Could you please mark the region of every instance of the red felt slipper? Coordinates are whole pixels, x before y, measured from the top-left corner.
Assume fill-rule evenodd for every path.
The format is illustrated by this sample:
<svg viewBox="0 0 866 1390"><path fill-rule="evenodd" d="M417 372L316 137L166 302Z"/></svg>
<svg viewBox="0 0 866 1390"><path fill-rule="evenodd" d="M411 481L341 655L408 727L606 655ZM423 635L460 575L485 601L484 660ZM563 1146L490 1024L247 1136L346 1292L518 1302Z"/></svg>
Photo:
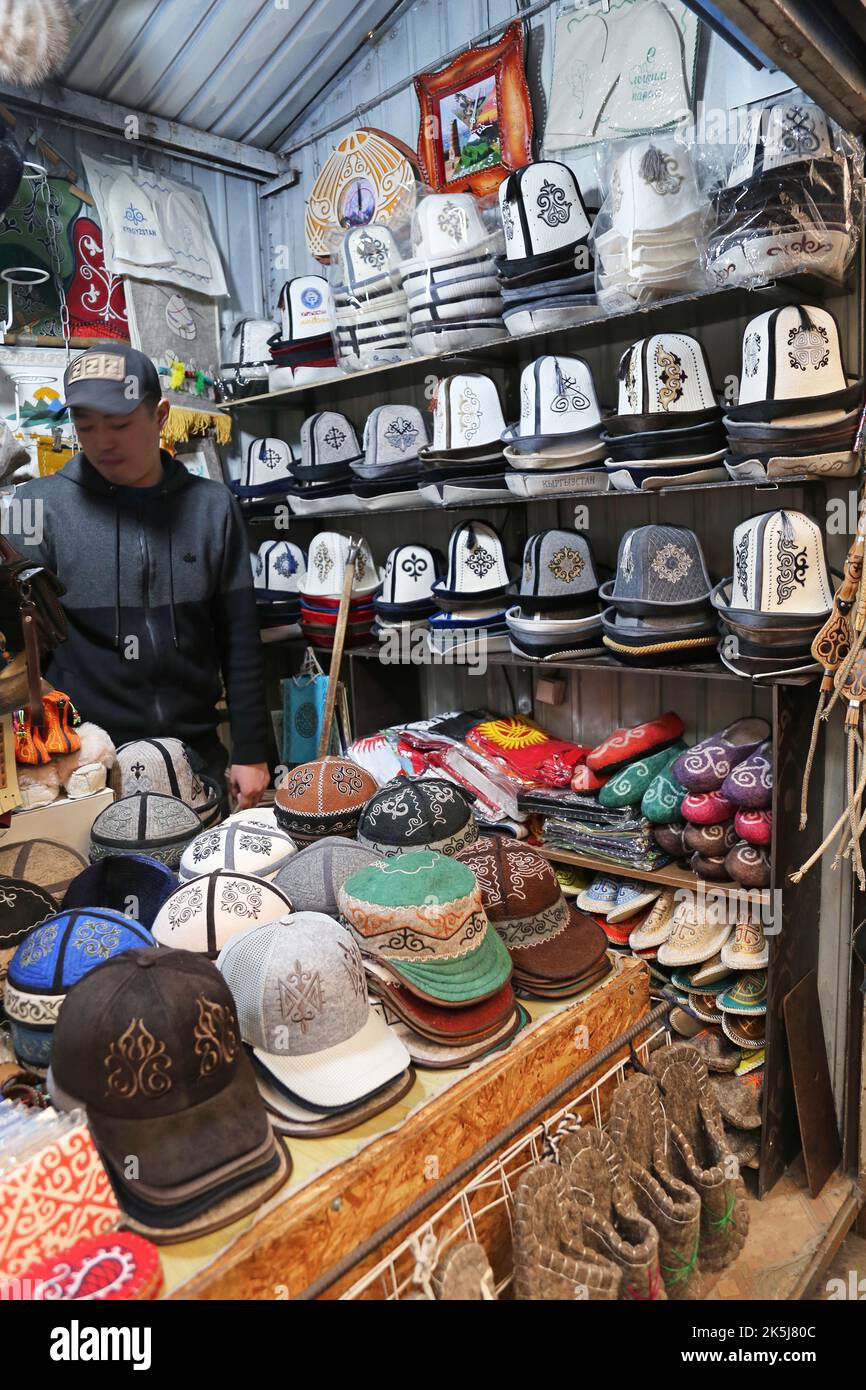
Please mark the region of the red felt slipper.
<svg viewBox="0 0 866 1390"><path fill-rule="evenodd" d="M738 835L750 845L764 847L770 844L772 836L772 812L765 810L738 810L734 819L734 826Z"/></svg>
<svg viewBox="0 0 866 1390"><path fill-rule="evenodd" d="M669 747L682 736L684 725L679 716L673 712L668 712L662 716L629 729L617 729L606 739L587 754L586 763L592 771L607 777L636 760Z"/></svg>
<svg viewBox="0 0 866 1390"><path fill-rule="evenodd" d="M574 769L570 785L571 790L578 793L591 793L600 789L608 779L603 776L599 776L583 763Z"/></svg>
<svg viewBox="0 0 866 1390"><path fill-rule="evenodd" d="M720 823L732 819L734 814L734 806L718 792L688 794L683 800L681 814L684 819L696 825L708 825Z"/></svg>

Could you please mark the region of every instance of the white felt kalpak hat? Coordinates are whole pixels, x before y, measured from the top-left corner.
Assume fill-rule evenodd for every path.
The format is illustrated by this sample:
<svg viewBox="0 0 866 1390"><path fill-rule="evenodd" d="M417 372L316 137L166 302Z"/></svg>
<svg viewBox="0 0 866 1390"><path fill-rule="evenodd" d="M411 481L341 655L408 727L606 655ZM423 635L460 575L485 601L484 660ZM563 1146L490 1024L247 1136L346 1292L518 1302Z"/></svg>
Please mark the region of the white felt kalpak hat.
<svg viewBox="0 0 866 1390"><path fill-rule="evenodd" d="M499 444L505 427L499 395L495 383L488 377L478 374L458 374L439 380L434 415L433 450L437 452L473 448L492 443Z"/></svg>
<svg viewBox="0 0 866 1390"><path fill-rule="evenodd" d="M794 103L789 101L756 108L744 114L742 132L737 144L727 182L728 187L736 186L758 174L816 158L834 158L834 147L828 119L818 106L806 102Z"/></svg>
<svg viewBox="0 0 866 1390"><path fill-rule="evenodd" d="M178 874L181 882L221 869L255 875L262 879L272 879L296 851L296 844L284 831L277 829L272 831L240 820L205 831L188 844L181 858Z"/></svg>
<svg viewBox="0 0 866 1390"><path fill-rule="evenodd" d="M334 313L331 292L325 277L316 275L294 277L283 285L278 301L281 318L282 336L285 341L292 342L328 334L332 330Z"/></svg>
<svg viewBox="0 0 866 1390"><path fill-rule="evenodd" d="M321 411L305 419L302 425L300 436L302 468L312 470L343 464L347 466L352 461L361 457L362 451L354 425L344 414L333 411Z"/></svg>
<svg viewBox="0 0 866 1390"><path fill-rule="evenodd" d="M436 600L443 599L447 601L484 600L505 594L510 586L510 575L501 538L495 528L483 521L474 520L463 523L455 528L449 540L447 568L445 576L431 587Z"/></svg>
<svg viewBox="0 0 866 1390"><path fill-rule="evenodd" d="M431 193L418 204L414 218L414 259L425 259L432 261L456 255L463 256L492 239L481 218L476 200L471 193Z"/></svg>
<svg viewBox="0 0 866 1390"><path fill-rule="evenodd" d="M417 458L419 449L427 445L428 441L425 421L420 411L412 405L388 404L374 409L367 418L364 430L364 462L367 467L388 467L394 465L407 465Z"/></svg>
<svg viewBox="0 0 866 1390"><path fill-rule="evenodd" d="M697 228L705 215L707 202L700 192L689 152L685 145L672 136L661 135L646 139L629 141L624 151L616 161L611 179L611 227L624 238Z"/></svg>
<svg viewBox="0 0 866 1390"><path fill-rule="evenodd" d="M747 519L735 529L733 539L734 568L730 607L768 614L819 614L829 610L833 601L833 589L828 572L821 526L802 512L780 510Z"/></svg>
<svg viewBox="0 0 866 1390"><path fill-rule="evenodd" d="M311 541L308 554L308 563L306 583L302 592L309 597L339 598L342 592L344 576L351 547L351 538L341 533L320 532ZM356 559L354 577L351 593L355 597L373 593L379 586L381 581L367 540L362 540Z"/></svg>
<svg viewBox="0 0 866 1390"><path fill-rule="evenodd" d="M213 960L232 936L253 926L276 920L291 912L292 904L286 895L274 884L267 882L259 875L240 873L225 869L217 869L184 882L164 902L155 919L151 931L161 945L205 954Z"/></svg>
<svg viewBox="0 0 866 1390"><path fill-rule="evenodd" d="M341 248L341 260L347 290L363 297L369 292L381 293L400 284L400 252L393 234L387 226L371 225L351 228L344 237Z"/></svg>
<svg viewBox="0 0 866 1390"><path fill-rule="evenodd" d="M505 234L506 256L507 261L521 261L568 247L585 238L590 230L590 223L575 175L567 165L554 161L540 161L528 165L510 174L499 186L499 209Z"/></svg>
<svg viewBox="0 0 866 1390"><path fill-rule="evenodd" d="M804 417L802 423L820 424L829 412L854 406L860 385L847 381L843 365L837 324L832 314L815 306L791 305L763 313L749 322L744 333L739 403L728 411L731 420L767 419L794 415Z"/></svg>
<svg viewBox="0 0 866 1390"><path fill-rule="evenodd" d="M705 351L696 339L686 334L665 332L638 341L624 354L619 367L618 415L671 414L718 410Z"/></svg>
<svg viewBox="0 0 866 1390"><path fill-rule="evenodd" d="M601 416L590 365L582 359L548 355L537 359L522 370L520 388L521 414L519 424L502 432L502 441L530 451L543 447L549 441L560 443L564 437L579 436L600 428Z"/></svg>
<svg viewBox="0 0 866 1390"><path fill-rule="evenodd" d="M234 481L229 485L237 497L246 499L285 494L285 485L292 477L291 466L294 462L293 450L286 441L273 437L260 437L252 440L248 446L242 478L238 483Z"/></svg>
<svg viewBox="0 0 866 1390"><path fill-rule="evenodd" d="M377 612L390 616L393 610L410 613L416 609L426 609L432 604L432 586L441 572L442 555L421 545L407 544L394 548L387 558L381 595L376 601Z"/></svg>
<svg viewBox="0 0 866 1390"><path fill-rule="evenodd" d="M278 600L299 592L306 578L306 562L301 548L285 539L277 539L263 542L254 558L254 584L257 599Z"/></svg>

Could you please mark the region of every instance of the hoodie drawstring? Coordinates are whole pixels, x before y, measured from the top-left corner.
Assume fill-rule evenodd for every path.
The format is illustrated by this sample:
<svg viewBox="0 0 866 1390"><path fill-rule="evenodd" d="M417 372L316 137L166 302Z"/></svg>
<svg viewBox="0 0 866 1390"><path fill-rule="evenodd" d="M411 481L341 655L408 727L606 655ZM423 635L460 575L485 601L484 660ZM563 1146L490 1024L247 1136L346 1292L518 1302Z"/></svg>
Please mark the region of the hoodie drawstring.
<svg viewBox="0 0 866 1390"><path fill-rule="evenodd" d="M120 510L115 500L115 624L114 647L116 651L120 651L120 534L121 530L120 521Z"/></svg>

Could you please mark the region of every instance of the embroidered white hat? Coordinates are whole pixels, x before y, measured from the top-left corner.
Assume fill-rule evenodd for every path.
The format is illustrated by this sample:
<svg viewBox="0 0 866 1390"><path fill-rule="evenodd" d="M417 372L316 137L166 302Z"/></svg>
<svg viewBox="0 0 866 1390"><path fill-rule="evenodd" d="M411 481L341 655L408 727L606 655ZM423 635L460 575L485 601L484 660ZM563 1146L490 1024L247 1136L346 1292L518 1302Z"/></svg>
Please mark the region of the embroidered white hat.
<svg viewBox="0 0 866 1390"><path fill-rule="evenodd" d="M140 267L168 265L175 260L165 241L162 228L152 201L127 172L120 172L114 181L108 199L108 211L115 244L115 253L118 258Z"/></svg>
<svg viewBox="0 0 866 1390"><path fill-rule="evenodd" d="M441 379L438 384L434 414L433 451L439 452L480 447L487 444L499 444L505 427L499 395L495 383L488 377L478 374L458 374Z"/></svg>
<svg viewBox="0 0 866 1390"><path fill-rule="evenodd" d="M257 599L279 600L298 593L306 578L306 564L303 552L299 546L284 539L264 541L253 559L254 583Z"/></svg>
<svg viewBox="0 0 866 1390"><path fill-rule="evenodd" d="M695 338L681 333L666 332L640 340L627 350L620 361L618 415L668 414L714 411L718 409L705 350Z"/></svg>
<svg viewBox="0 0 866 1390"><path fill-rule="evenodd" d="M493 526L479 519L463 523L455 528L449 540L446 574L432 585L432 591L437 601L462 602L479 600L483 601L508 593L511 579L501 537Z"/></svg>
<svg viewBox="0 0 866 1390"><path fill-rule="evenodd" d="M367 291L386 292L389 288L396 288L400 282L400 252L393 234L389 228L375 224L353 227L347 232L341 245L341 260L347 290L364 297Z"/></svg>
<svg viewBox="0 0 866 1390"><path fill-rule="evenodd" d="M285 494L286 485L291 479L294 460L292 449L286 441L273 437L263 437L252 440L248 445L242 479L230 483L231 490L241 499L257 498Z"/></svg>
<svg viewBox="0 0 866 1390"><path fill-rule="evenodd" d="M859 383L849 383L844 370L836 321L831 313L815 306L791 305L763 313L749 322L744 333L739 397L737 406L727 412L734 421L793 415L805 416L815 412L815 423L819 423L828 410L851 408L857 402Z"/></svg>
<svg viewBox="0 0 866 1390"><path fill-rule="evenodd" d="M284 341L292 342L326 334L332 332L334 313L332 297L326 278L316 275L294 277L283 285L278 301L278 308L281 316L282 336Z"/></svg>
<svg viewBox="0 0 866 1390"><path fill-rule="evenodd" d="M374 409L367 418L364 430L364 463L369 468L377 468L406 466L417 459L420 449L428 444L427 430L424 418L416 406L398 404L388 404Z"/></svg>
<svg viewBox="0 0 866 1390"><path fill-rule="evenodd" d="M733 539L734 571L731 592L731 608L750 610L764 614L821 614L832 608L833 592L826 561L822 527L802 512L780 510L747 519L735 529Z"/></svg>
<svg viewBox="0 0 866 1390"><path fill-rule="evenodd" d="M178 875L183 882L220 869L254 875L261 879L271 879L297 850L295 843L286 832L279 829L271 830L240 820L207 830L195 837L186 847L181 857Z"/></svg>
<svg viewBox="0 0 866 1390"><path fill-rule="evenodd" d="M334 411L320 411L304 420L300 432L301 455L301 465L297 475L302 476L305 471L321 479L343 475L348 468L349 464L363 456L354 425L345 414Z"/></svg>
<svg viewBox="0 0 866 1390"><path fill-rule="evenodd" d="M389 554L386 563L381 595L376 599L376 611L388 617L433 610L432 585L443 573L444 563L441 553L418 544L407 544L395 548Z"/></svg>
<svg viewBox="0 0 866 1390"><path fill-rule="evenodd" d="M601 416L590 366L583 359L549 355L540 357L522 369L520 390L521 412L519 424L504 431L502 441L531 449L541 447L549 439L583 434L600 428Z"/></svg>
<svg viewBox="0 0 866 1390"><path fill-rule="evenodd" d="M312 540L309 547L307 574L303 594L310 597L339 598L342 592L343 582L351 547L351 537L335 532L320 532ZM356 557L352 593L353 597L372 593L378 589L381 581L367 540L362 540Z"/></svg>
<svg viewBox="0 0 866 1390"><path fill-rule="evenodd" d="M489 242L491 237L482 220L476 199L471 193L431 193L418 204L414 215L413 236L415 259L436 260L457 255L464 256L475 248Z"/></svg>
<svg viewBox="0 0 866 1390"><path fill-rule="evenodd" d="M699 228L708 209L707 201L700 192L690 154L685 145L673 136L658 135L647 139L630 140L615 162L610 184L611 229L625 239L653 233L665 233Z"/></svg>
<svg viewBox="0 0 866 1390"><path fill-rule="evenodd" d="M554 161L538 161L513 172L500 183L498 194L500 215L505 235L505 257L508 262L521 261L570 247L589 236L590 223L576 177L567 165Z"/></svg>
<svg viewBox="0 0 866 1390"><path fill-rule="evenodd" d="M228 940L238 933L285 916L292 911L292 903L281 889L257 875L238 873L224 868L201 874L182 884L163 903L153 923L152 934L161 945L203 954L214 960Z"/></svg>
<svg viewBox="0 0 866 1390"><path fill-rule="evenodd" d="M819 107L810 103L788 101L756 108L744 114L741 134L738 140L727 182L727 187L733 187L757 175L812 159L834 157L834 147L828 119Z"/></svg>

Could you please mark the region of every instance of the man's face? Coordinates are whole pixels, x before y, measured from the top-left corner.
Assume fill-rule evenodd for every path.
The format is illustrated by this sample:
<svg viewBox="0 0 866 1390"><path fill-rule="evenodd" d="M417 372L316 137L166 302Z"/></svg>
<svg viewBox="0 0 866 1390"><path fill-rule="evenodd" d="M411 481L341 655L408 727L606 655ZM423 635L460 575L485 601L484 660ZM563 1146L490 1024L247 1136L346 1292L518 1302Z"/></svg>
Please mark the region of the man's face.
<svg viewBox="0 0 866 1390"><path fill-rule="evenodd" d="M108 482L121 486L149 486L158 483L162 475L160 456L160 433L170 409L167 400L161 400L155 409L146 401L127 415L110 415L83 407L72 408L72 416L82 450L89 462Z"/></svg>

